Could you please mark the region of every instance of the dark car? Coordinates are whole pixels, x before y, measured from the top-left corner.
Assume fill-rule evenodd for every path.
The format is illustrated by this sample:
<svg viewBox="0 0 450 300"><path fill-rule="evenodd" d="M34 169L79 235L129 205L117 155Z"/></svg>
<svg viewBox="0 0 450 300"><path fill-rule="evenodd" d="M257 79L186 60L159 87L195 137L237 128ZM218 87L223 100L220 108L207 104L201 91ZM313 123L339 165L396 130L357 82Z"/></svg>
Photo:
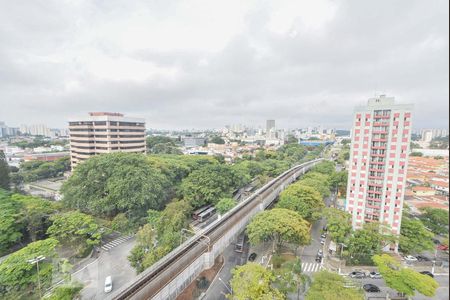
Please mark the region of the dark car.
<svg viewBox="0 0 450 300"><path fill-rule="evenodd" d="M248 260L250 261L254 261L256 259L257 255L256 253L251 253L249 256Z"/></svg>
<svg viewBox="0 0 450 300"><path fill-rule="evenodd" d="M431 260L427 257L422 255L419 255L415 257L419 260L417 261L429 261Z"/></svg>
<svg viewBox="0 0 450 300"><path fill-rule="evenodd" d="M440 244L440 241L436 239L433 239L433 241L436 245Z"/></svg>
<svg viewBox="0 0 450 300"><path fill-rule="evenodd" d="M363 272L359 271L354 271L352 272L348 275L352 278L365 278L366 276L367 275Z"/></svg>
<svg viewBox="0 0 450 300"><path fill-rule="evenodd" d="M427 275L431 277L435 277L434 276L431 272L427 271L421 271L420 273L424 275Z"/></svg>
<svg viewBox="0 0 450 300"><path fill-rule="evenodd" d="M373 284L365 284L364 286L363 284L363 289L367 292L380 292L380 288L377 286Z"/></svg>
<svg viewBox="0 0 450 300"><path fill-rule="evenodd" d="M327 230L327 226L325 226L327 225L323 226L323 231L326 232Z"/></svg>
<svg viewBox="0 0 450 300"><path fill-rule="evenodd" d="M321 263L322 259L322 257L318 255L317 255L315 259L315 260L317 263Z"/></svg>

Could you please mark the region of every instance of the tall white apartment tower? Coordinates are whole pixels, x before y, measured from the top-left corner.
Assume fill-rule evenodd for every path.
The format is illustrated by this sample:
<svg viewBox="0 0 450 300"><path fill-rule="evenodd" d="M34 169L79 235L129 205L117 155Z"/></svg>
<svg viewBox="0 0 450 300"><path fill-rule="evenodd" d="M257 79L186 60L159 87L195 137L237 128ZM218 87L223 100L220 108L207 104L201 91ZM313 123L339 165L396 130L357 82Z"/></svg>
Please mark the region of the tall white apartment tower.
<svg viewBox="0 0 450 300"><path fill-rule="evenodd" d="M377 221L389 225L393 234L399 234L401 223L410 142L412 126L411 121L411 113L413 106L409 104L395 104L394 98L382 95L378 97L369 99L367 106L359 106L355 108L353 122L346 204L346 209L352 216L352 224L354 229L360 229L365 222Z"/></svg>

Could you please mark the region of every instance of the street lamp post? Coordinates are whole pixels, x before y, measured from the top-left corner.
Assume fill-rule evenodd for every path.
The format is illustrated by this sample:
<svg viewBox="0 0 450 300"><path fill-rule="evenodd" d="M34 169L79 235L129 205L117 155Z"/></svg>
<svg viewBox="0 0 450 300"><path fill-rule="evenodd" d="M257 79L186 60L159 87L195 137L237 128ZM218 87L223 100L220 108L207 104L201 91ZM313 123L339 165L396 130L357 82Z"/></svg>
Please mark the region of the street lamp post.
<svg viewBox="0 0 450 300"><path fill-rule="evenodd" d="M38 282L39 296L40 300L42 298L41 289L40 281L39 268L39 262L45 259L45 257L41 255L39 256L38 256L33 259L26 260L31 264L36 264L37 268Z"/></svg>

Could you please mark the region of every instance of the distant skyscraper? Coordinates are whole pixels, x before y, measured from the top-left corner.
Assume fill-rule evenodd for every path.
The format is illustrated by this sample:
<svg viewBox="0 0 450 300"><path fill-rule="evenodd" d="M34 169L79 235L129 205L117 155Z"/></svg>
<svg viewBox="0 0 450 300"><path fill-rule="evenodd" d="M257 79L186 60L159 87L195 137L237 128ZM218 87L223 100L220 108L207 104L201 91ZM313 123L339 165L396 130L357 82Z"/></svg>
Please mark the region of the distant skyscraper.
<svg viewBox="0 0 450 300"><path fill-rule="evenodd" d="M275 120L267 120L266 123L266 133L268 133L272 130L270 129L275 129Z"/></svg>
<svg viewBox="0 0 450 300"><path fill-rule="evenodd" d="M119 113L93 112L88 117L69 121L70 147L72 169L81 161L85 160L94 155L98 154L116 152L129 152L146 153L145 128L145 119L124 117L124 115Z"/></svg>
<svg viewBox="0 0 450 300"><path fill-rule="evenodd" d="M350 158L349 177L347 189L346 209L352 216L352 224L355 229L360 229L365 222L377 221L390 225L393 234L399 234L401 223L408 157L411 133L411 115L412 105L404 104L394 104L394 98L382 96L369 99L367 106L356 107L353 124Z"/></svg>

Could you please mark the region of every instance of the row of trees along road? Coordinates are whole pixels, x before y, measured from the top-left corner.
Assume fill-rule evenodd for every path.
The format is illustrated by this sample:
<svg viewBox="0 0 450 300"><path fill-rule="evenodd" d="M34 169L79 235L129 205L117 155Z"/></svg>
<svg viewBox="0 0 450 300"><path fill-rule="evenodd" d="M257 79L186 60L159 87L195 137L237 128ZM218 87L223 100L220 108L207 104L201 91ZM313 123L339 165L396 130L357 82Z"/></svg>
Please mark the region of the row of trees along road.
<svg viewBox="0 0 450 300"><path fill-rule="evenodd" d="M154 263L177 246L185 238L181 234L181 230L188 227L190 214L195 209L208 204L214 204L219 213L224 213L236 205L236 201L232 200L232 192L238 188L245 186L254 178L262 184L286 170L292 165L316 157L320 152L316 150L311 152L298 144L288 144L275 151L269 151L259 150L254 156L246 155L232 165L226 164L220 159L208 158L201 156L161 155L135 158L141 161L140 168L148 168L149 162L154 176L160 172L163 178L164 194L156 198L164 200L158 203L151 203L136 206L136 210L117 209L108 215L123 218L123 216L115 213L125 213L127 218L142 227L138 233L138 242L129 257L131 264L140 272ZM144 232L152 232L151 238L144 238ZM139 193L140 188L133 190L133 194ZM102 188L102 194L111 194ZM147 212L146 216L138 215L143 212ZM74 199L82 199L79 194ZM138 204L147 203L142 201ZM85 177L85 173L80 179Z"/></svg>
<svg viewBox="0 0 450 300"><path fill-rule="evenodd" d="M346 177L344 173L336 172L334 162L324 161L318 164L298 181L290 185L280 194L278 203L273 209L259 213L251 220L246 229L251 245L257 245L266 241L272 241L274 250L278 253L282 246L289 244L297 247L309 244L311 239L309 231L311 222L318 220L323 214L325 209L324 197L330 196L330 188L346 184ZM264 269L264 273L253 268L253 264L246 264L250 267L238 267L239 272L234 272L231 284L233 294L229 295L229 299L258 299L258 288L257 284L259 276L266 278L277 275L274 280L269 282L265 281L272 294L274 299L285 299L288 292L299 292L308 280L301 273L301 263L298 258L295 262L283 262L272 271ZM255 280L244 282L243 278L255 278ZM320 299L315 297L314 292L309 299ZM273 257L272 264L278 265Z"/></svg>

